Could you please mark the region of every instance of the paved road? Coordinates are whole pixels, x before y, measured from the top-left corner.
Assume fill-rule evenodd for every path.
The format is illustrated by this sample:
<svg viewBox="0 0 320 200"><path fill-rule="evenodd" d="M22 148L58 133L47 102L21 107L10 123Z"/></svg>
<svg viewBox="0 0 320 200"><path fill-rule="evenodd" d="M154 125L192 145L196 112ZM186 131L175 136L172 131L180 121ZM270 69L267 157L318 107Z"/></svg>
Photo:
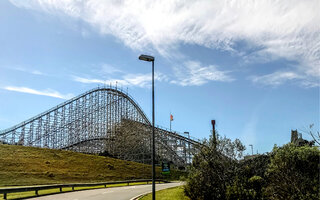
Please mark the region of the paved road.
<svg viewBox="0 0 320 200"><path fill-rule="evenodd" d="M38 200L92 200L128 200L141 194L151 192L151 185L137 185L135 186L116 187L112 188L106 188L90 190L81 191L65 193L58 194L46 196L34 198L31 199ZM172 183L160 184L156 184L156 190L166 189L167 188L174 187L184 184L180 182L181 183Z"/></svg>

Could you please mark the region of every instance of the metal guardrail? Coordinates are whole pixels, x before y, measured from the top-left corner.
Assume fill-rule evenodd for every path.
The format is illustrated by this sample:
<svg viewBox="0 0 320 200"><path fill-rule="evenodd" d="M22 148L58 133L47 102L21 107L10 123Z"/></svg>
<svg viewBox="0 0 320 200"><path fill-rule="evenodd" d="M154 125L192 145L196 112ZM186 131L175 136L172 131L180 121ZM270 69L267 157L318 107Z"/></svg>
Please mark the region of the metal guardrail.
<svg viewBox="0 0 320 200"><path fill-rule="evenodd" d="M74 191L76 187L80 187L101 186L103 185L106 189L107 185L123 184L127 183L128 186L131 183L148 182L152 182L152 179L141 179L139 180L135 180L119 181L110 182L90 183L85 183L65 184L57 184L53 185L35 186L21 187L9 188L0 188L0 194L3 194L3 199L7 200L7 194L10 193L14 193L31 191L35 191L35 196L39 196L38 190L42 190L53 189L59 188L61 193L63 188L72 188L72 191ZM156 179L156 181L160 183L160 182L169 183L169 181L164 180L160 179Z"/></svg>

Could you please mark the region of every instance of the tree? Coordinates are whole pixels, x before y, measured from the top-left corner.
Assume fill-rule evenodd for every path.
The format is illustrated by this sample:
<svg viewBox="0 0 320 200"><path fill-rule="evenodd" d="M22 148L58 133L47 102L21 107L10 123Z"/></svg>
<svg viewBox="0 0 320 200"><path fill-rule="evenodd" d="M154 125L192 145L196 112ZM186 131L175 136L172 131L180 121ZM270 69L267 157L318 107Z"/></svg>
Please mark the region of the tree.
<svg viewBox="0 0 320 200"><path fill-rule="evenodd" d="M314 147L306 146L298 147L292 144L288 144L281 147L274 147L273 151L273 155L271 158L271 162L267 169L268 185L266 189L266 194L268 197L268 199L319 199L319 174L320 152L318 148Z"/></svg>
<svg viewBox="0 0 320 200"><path fill-rule="evenodd" d="M240 140L232 141L226 137L222 138L217 134L217 145L211 136L208 142L206 139L203 143L203 146L198 154L194 156L186 186L185 187L185 193L193 200L204 199L208 200L215 199L226 199L226 192L227 186L231 184L233 179L237 160L235 159L241 157L245 147Z"/></svg>
<svg viewBox="0 0 320 200"><path fill-rule="evenodd" d="M262 178L258 176L255 176L249 179L250 183L250 186L248 186L249 184L248 183L244 183L242 179L241 181L237 176L232 184L233 185L227 186L226 196L226 199L231 200L237 199L241 199L252 200L261 199L261 194L256 191L261 191L262 183Z"/></svg>
<svg viewBox="0 0 320 200"><path fill-rule="evenodd" d="M234 160L239 159L243 157L243 153L246 148L245 147L238 138L233 141L225 136L222 139L218 134L217 137L217 151L221 153L221 154L230 158Z"/></svg>
<svg viewBox="0 0 320 200"><path fill-rule="evenodd" d="M233 200L234 199L248 199L257 200L263 198L263 189L267 184L266 180L265 173L270 162L270 154L263 154L261 155L257 155L248 159L244 159L239 161L236 168L235 176L233 184L227 188L227 199Z"/></svg>
<svg viewBox="0 0 320 200"><path fill-rule="evenodd" d="M314 124L310 124L308 128L303 128L306 129L302 131L306 133L309 135L313 138L314 143L317 143L315 144L320 145L320 132L315 130L314 129Z"/></svg>

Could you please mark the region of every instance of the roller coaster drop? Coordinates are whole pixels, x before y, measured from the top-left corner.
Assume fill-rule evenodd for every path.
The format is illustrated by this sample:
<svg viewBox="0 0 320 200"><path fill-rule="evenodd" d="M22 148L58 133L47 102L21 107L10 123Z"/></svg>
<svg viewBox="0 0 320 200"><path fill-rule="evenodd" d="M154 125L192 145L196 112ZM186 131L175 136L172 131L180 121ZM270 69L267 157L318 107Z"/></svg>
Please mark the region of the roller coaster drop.
<svg viewBox="0 0 320 200"><path fill-rule="evenodd" d="M104 153L108 155L122 159L149 164L151 163L151 126L150 122L138 104L127 94L113 87L100 87L86 92L34 117L6 130L0 131L0 143L56 149L63 149L86 153ZM190 163L193 155L197 150L201 144L196 140L185 137L181 134L169 131L163 128L155 127L156 143L156 160L159 164L163 160L172 162L178 166L184 166Z"/></svg>

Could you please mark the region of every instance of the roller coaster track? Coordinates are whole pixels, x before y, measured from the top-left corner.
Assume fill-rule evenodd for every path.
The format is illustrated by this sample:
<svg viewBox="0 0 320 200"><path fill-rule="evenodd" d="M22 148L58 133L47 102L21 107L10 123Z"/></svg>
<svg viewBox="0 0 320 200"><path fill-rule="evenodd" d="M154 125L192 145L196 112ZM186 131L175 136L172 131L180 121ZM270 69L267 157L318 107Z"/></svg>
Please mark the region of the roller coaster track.
<svg viewBox="0 0 320 200"><path fill-rule="evenodd" d="M106 152L110 155L123 159L146 163L150 163L151 160L150 155L151 148L150 137L151 124L143 111L130 95L112 87L97 87L62 103L38 115L20 123L10 128L0 131L0 143L58 149L64 149L81 152L90 153L101 153ZM185 137L181 134L156 127L157 158L159 162L165 160L175 162L180 165L184 165L190 163L192 159L192 155L201 144L196 140Z"/></svg>

